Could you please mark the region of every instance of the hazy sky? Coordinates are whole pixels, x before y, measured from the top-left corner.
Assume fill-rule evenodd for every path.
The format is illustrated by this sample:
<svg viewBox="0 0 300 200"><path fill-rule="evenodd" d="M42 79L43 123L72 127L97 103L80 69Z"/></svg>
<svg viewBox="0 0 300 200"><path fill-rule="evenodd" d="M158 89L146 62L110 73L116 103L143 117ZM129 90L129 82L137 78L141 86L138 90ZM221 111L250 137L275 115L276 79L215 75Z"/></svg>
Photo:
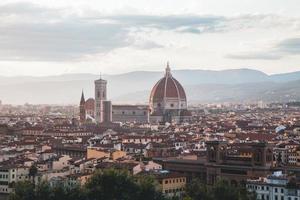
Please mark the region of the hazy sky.
<svg viewBox="0 0 300 200"><path fill-rule="evenodd" d="M47 75L67 73L121 73L136 70L163 70L167 61L171 63L172 69L206 69L219 70L233 68L251 68L260 70L270 74L294 71L300 70L300 0L110 0L106 1L98 0L30 0L24 1L0 0L0 75Z"/></svg>

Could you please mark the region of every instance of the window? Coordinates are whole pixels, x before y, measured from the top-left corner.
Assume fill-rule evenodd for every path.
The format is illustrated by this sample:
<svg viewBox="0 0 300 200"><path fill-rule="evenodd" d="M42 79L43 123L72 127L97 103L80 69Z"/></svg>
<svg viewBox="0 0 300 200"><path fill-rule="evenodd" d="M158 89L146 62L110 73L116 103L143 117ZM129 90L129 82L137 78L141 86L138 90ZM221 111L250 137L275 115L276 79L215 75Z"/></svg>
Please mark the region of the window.
<svg viewBox="0 0 300 200"><path fill-rule="evenodd" d="M278 191L277 187L276 189L275 187L275 193L279 192Z"/></svg>
<svg viewBox="0 0 300 200"><path fill-rule="evenodd" d="M166 179L165 184L168 184L168 180L167 181Z"/></svg>
<svg viewBox="0 0 300 200"><path fill-rule="evenodd" d="M174 104L169 105L172 107L174 107Z"/></svg>
<svg viewBox="0 0 300 200"><path fill-rule="evenodd" d="M278 200L278 196L276 195L274 196L275 200Z"/></svg>
<svg viewBox="0 0 300 200"><path fill-rule="evenodd" d="M281 189L281 193L284 193L284 189Z"/></svg>

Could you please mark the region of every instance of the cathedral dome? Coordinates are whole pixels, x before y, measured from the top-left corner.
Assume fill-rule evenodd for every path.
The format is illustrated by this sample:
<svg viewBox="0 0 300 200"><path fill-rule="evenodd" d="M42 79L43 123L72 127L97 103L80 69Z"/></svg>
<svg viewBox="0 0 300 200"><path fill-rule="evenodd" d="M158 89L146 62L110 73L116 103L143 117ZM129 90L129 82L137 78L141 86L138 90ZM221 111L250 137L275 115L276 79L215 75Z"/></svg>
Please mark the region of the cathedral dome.
<svg viewBox="0 0 300 200"><path fill-rule="evenodd" d="M175 99L183 101L186 101L186 95L184 90L182 86L171 74L169 64L166 69L166 71L165 76L158 81L153 88L150 95L150 102L153 101L162 101L168 99Z"/></svg>
<svg viewBox="0 0 300 200"><path fill-rule="evenodd" d="M165 75L165 76L158 81L153 88L150 95L150 100L149 105L151 112L152 115L163 115L172 111L172 113L176 112L177 114L175 115L180 115L177 113L180 113L182 109L186 109L187 108L187 104L186 95L184 90L181 84L172 76L169 64L167 64Z"/></svg>
<svg viewBox="0 0 300 200"><path fill-rule="evenodd" d="M93 98L89 98L85 103L85 109L88 110L94 110L95 106L95 100Z"/></svg>

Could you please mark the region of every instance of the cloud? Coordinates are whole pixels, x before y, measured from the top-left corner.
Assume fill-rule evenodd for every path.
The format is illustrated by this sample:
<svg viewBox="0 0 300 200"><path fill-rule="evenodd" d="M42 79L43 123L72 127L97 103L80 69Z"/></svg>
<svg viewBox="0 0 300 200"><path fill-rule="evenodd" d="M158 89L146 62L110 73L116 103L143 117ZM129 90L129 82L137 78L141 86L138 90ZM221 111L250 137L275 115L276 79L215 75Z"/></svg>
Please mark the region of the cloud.
<svg viewBox="0 0 300 200"><path fill-rule="evenodd" d="M234 17L190 15L170 15L166 16L156 15L117 15L103 16L98 12L80 12L80 14L67 9L46 8L30 3L15 3L0 5L0 60L29 61L61 61L80 60L86 56L104 53L120 48L127 47L137 48L143 50L159 48L164 48L165 46L149 36L145 35L143 39L137 38L136 32L142 33L146 30L171 31L178 34L193 34L199 35L205 33L220 33L228 31L234 31L258 26L265 27L285 24L288 22L277 17L266 15L246 15ZM280 48L286 48L292 51L296 51L297 46L289 43L282 43ZM239 59L245 59L248 55L242 55ZM277 57L273 55L269 55L269 60ZM237 59L237 55L231 55L231 57ZM258 56L252 55L253 59Z"/></svg>
<svg viewBox="0 0 300 200"><path fill-rule="evenodd" d="M298 38L290 38L282 41L277 44L275 48L278 50L276 51L282 52L286 54L293 54L297 55L300 54L300 37L296 37Z"/></svg>
<svg viewBox="0 0 300 200"><path fill-rule="evenodd" d="M113 20L117 22L125 24L129 26L140 27L145 28L145 27L149 28L153 28L167 30L177 30L179 31L195 33L195 30L191 29L197 29L199 30L204 29L210 32L215 31L226 18L219 16L209 16L187 15L177 15L161 16L139 15L120 15L118 16L104 16L97 19L108 19Z"/></svg>
<svg viewBox="0 0 300 200"><path fill-rule="evenodd" d="M122 47L130 44L129 38L127 36L128 33L120 25L108 24L85 23L78 21L63 21L65 22L53 23L39 23L31 24L27 23L10 25L9 27L0 26L0 59L17 60L33 60L56 61L74 59L87 54L92 54L106 52L113 49Z"/></svg>
<svg viewBox="0 0 300 200"><path fill-rule="evenodd" d="M236 59L247 60L251 59L264 60L277 60L282 58L282 55L276 54L277 53L263 52L245 52L247 53L231 54L226 55L227 58Z"/></svg>
<svg viewBox="0 0 300 200"><path fill-rule="evenodd" d="M277 60L290 55L300 55L300 38L296 37L297 38L290 38L280 41L273 45L270 49L263 51L245 52L234 54L229 54L225 56L228 58L235 59L250 60L248 59L263 60Z"/></svg>

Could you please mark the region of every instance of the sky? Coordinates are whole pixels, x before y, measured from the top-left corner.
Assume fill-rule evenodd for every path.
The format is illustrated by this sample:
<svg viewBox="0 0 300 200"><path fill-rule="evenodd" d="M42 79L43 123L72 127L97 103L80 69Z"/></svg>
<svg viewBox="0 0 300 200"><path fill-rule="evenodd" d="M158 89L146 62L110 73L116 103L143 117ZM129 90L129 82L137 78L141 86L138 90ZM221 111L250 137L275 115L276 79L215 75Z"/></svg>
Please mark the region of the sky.
<svg viewBox="0 0 300 200"><path fill-rule="evenodd" d="M300 0L150 0L111 0L107 1L99 0L28 0L18 1L12 0L0 0L0 76L19 76L23 75L36 76L54 75L68 73L118 74L137 70L156 71L163 71L168 60L172 69L189 69L220 70L242 68L249 68L259 70L269 74L283 73L295 71L300 71Z"/></svg>

